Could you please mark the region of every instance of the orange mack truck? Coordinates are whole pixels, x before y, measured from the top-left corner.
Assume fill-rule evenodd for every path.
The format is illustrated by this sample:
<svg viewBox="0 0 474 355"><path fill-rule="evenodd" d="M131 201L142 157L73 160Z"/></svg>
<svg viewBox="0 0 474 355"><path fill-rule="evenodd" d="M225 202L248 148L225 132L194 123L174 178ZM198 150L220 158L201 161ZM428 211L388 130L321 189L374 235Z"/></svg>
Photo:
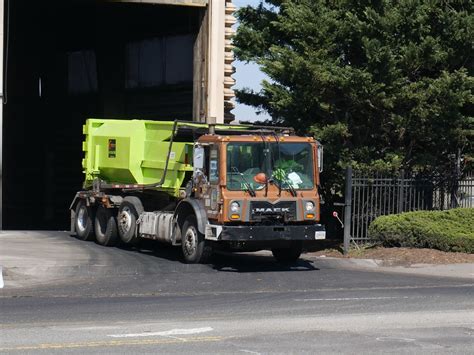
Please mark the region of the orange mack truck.
<svg viewBox="0 0 474 355"><path fill-rule="evenodd" d="M96 240L100 245L135 244L141 237L180 246L186 263L206 263L215 250L240 251L271 250L278 262L295 262L300 256L304 247L325 238L325 228L320 223L319 173L322 169L323 148L314 138L297 136L291 128L247 125L215 125L176 121L88 119L84 127L85 140L83 144L85 155L82 163L85 175L83 190L77 192L71 205L71 230L81 240Z"/></svg>

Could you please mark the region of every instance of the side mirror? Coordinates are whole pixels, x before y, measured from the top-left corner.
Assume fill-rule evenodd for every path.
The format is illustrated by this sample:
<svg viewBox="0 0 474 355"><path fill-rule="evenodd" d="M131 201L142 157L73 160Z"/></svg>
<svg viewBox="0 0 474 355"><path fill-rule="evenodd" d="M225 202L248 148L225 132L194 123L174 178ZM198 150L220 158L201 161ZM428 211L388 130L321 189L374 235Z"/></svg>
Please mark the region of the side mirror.
<svg viewBox="0 0 474 355"><path fill-rule="evenodd" d="M193 160L193 166L194 170L198 169L202 170L204 168L205 154L204 149L203 147L199 145L195 145L194 147Z"/></svg>
<svg viewBox="0 0 474 355"><path fill-rule="evenodd" d="M323 171L323 153L324 149L322 145L318 141L317 152L318 158L318 162L319 172L322 173Z"/></svg>

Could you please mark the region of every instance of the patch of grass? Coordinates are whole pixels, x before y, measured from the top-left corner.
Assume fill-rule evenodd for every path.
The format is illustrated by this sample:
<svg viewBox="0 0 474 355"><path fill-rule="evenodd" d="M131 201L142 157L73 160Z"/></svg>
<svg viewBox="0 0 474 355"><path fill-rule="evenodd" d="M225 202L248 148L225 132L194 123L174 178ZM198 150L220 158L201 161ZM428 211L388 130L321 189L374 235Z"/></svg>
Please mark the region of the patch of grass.
<svg viewBox="0 0 474 355"><path fill-rule="evenodd" d="M395 247L405 247L428 248L448 251L474 253L474 208L460 208L446 211L422 211L410 212L394 215L382 216L373 221L369 228L369 238L386 246Z"/></svg>
<svg viewBox="0 0 474 355"><path fill-rule="evenodd" d="M349 249L349 253L348 253L350 257L360 258L364 257L367 253L372 251L372 250L376 249L381 245L377 244L366 244L355 247L352 244ZM341 249L341 254L343 251L341 247Z"/></svg>

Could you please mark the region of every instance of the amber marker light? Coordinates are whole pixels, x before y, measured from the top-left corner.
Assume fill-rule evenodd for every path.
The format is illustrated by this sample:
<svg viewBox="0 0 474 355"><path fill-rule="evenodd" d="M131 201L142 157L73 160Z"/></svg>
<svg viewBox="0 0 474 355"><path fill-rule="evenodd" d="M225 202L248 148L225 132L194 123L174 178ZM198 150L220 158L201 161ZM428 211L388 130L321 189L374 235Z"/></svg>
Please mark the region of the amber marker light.
<svg viewBox="0 0 474 355"><path fill-rule="evenodd" d="M231 217L231 219L237 220L235 219L240 219L240 215L236 214L232 214Z"/></svg>
<svg viewBox="0 0 474 355"><path fill-rule="evenodd" d="M316 216L315 215L311 213L307 213L309 214L306 214L306 218L308 219L312 219Z"/></svg>

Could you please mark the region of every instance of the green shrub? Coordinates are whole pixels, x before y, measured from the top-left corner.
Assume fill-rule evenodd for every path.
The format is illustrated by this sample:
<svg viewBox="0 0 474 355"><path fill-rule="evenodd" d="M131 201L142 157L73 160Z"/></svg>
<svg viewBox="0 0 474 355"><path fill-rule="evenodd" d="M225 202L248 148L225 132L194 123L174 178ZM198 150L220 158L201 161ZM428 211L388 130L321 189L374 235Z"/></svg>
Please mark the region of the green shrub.
<svg viewBox="0 0 474 355"><path fill-rule="evenodd" d="M428 248L437 249L444 251L463 252L474 253L474 208L460 208L446 211L422 211L410 212L394 215L381 216L373 221L369 228L369 237L375 241L380 242L386 246Z"/></svg>

